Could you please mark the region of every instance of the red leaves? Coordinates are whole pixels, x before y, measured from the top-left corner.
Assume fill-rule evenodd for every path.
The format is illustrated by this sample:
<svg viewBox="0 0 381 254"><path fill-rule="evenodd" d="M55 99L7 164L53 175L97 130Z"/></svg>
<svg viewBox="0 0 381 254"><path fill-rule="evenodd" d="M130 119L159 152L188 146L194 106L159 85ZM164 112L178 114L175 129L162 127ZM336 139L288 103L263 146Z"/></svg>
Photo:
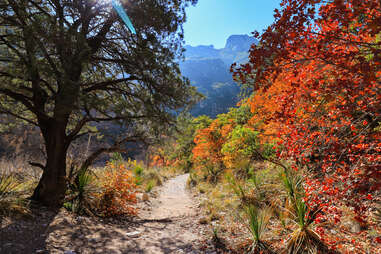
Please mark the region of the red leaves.
<svg viewBox="0 0 381 254"><path fill-rule="evenodd" d="M370 194L369 193L366 197L366 199L371 200L373 199L372 195Z"/></svg>
<svg viewBox="0 0 381 254"><path fill-rule="evenodd" d="M259 36L260 44L251 48L248 64L231 66L235 77L246 83L252 80L255 91L248 101L253 115L248 124L260 132L259 137L261 143L276 143L277 156L289 162L295 170L309 168L305 175L305 202L311 207L319 207L323 209L322 217L316 218L316 222L331 221L338 224L342 213L338 208L344 205L353 207L356 214L356 219L362 223L366 222L366 212L375 192L381 188L381 172L379 168L381 161L381 128L379 123L381 119L380 107L381 103L380 86L381 80L380 39L374 35L381 34L381 14L381 3L377 0L360 1L356 0L330 1L286 0L282 2L283 9L275 11L275 23ZM216 163L222 159L217 151L230 131L217 122L204 130L200 131L195 140L194 158L208 158ZM324 232L322 228L318 228L319 235L323 236Z"/></svg>
<svg viewBox="0 0 381 254"><path fill-rule="evenodd" d="M381 60L377 56L381 55L380 40L375 35L381 32L381 13L381 2L377 0L360 1L355 0L331 1L283 0L284 8L275 11L275 23L260 36L260 47L253 47L250 52L250 64L234 68L234 71L246 81L248 76L258 72L253 86L256 91L249 101L254 116L249 123L261 129L261 137L265 142L281 140L277 154L288 161L292 161L299 167L308 167L311 173L306 176L306 189L309 205L313 206L328 202L337 206L344 204L354 207L359 221L365 221L365 212L374 191L381 189L381 174L379 167L381 160L380 128L381 116L380 112L381 98L379 87L381 80ZM338 210L326 208L325 213L338 214Z"/></svg>

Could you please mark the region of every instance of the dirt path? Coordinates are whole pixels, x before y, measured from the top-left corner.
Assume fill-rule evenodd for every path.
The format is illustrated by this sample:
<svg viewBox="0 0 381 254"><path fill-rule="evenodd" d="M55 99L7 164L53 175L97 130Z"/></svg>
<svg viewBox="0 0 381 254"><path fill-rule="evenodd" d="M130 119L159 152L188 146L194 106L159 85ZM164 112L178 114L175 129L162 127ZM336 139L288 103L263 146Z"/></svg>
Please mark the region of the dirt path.
<svg viewBox="0 0 381 254"><path fill-rule="evenodd" d="M199 253L196 241L201 238L199 234L200 229L197 218L198 214L195 201L191 198L190 194L186 189L186 181L189 175L181 175L170 180L165 183L160 190L158 199L154 200L152 210L141 214L141 219L149 222L138 228L137 232L142 231L141 236L135 240L137 250L145 250L137 253ZM156 222L161 220L162 223Z"/></svg>
<svg viewBox="0 0 381 254"><path fill-rule="evenodd" d="M152 210L151 212L141 214L141 218L152 219L175 218L177 217L192 216L197 213L195 207L197 205L186 188L186 182L190 174L184 174L171 179L164 184L161 188L157 200L154 200Z"/></svg>
<svg viewBox="0 0 381 254"><path fill-rule="evenodd" d="M105 253L110 254L133 253L155 254L164 253L185 253L190 254L203 253L215 253L211 250L207 250L203 240L205 234L209 233L207 226L198 224L201 215L198 205L186 188L186 181L189 175L181 175L170 180L157 190L159 196L151 201L150 209L143 210L139 213L140 218L133 222L128 222L116 220L103 220L85 217L77 217L62 210L57 214L47 211L42 211L31 220L12 220L0 222L0 253L61 253L70 254Z"/></svg>

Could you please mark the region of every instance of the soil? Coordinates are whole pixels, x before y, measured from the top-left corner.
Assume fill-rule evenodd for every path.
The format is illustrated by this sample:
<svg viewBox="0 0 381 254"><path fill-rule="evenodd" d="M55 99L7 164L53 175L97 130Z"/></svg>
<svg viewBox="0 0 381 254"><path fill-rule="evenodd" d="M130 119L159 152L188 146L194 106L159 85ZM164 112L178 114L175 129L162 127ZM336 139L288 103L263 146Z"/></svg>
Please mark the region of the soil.
<svg viewBox="0 0 381 254"><path fill-rule="evenodd" d="M210 242L211 231L208 225L201 223L203 215L197 200L186 188L187 173L169 180L156 191L158 195L146 202L141 208L138 218L132 220L120 219L103 219L77 216L62 209L56 212L41 207L33 209L32 218L6 218L0 221L0 253L8 254L47 253L73 254L100 253L114 254L125 253L145 253L149 254L170 253L217 253Z"/></svg>

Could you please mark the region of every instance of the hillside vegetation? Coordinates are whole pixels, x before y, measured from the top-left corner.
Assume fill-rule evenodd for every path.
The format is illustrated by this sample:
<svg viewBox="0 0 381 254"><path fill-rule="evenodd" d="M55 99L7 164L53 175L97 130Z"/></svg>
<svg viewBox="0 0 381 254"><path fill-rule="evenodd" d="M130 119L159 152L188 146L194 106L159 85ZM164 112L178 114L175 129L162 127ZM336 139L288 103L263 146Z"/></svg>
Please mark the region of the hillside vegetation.
<svg viewBox="0 0 381 254"><path fill-rule="evenodd" d="M260 43L251 47L248 64L233 64L232 70L235 80L254 88L252 94L227 112L212 119L206 116L179 119L180 133L158 149L159 164L174 165L192 173L188 183L205 196L205 207L210 215L209 220L216 228L216 238L219 231L227 239L238 236L243 238L241 252L267 253L378 253L381 245L380 231L381 145L381 71L380 67L381 33L380 19L381 7L378 1L349 1L319 2L302 1L300 6L294 1L284 1L283 9L276 11L276 21L262 34L255 33Z"/></svg>
<svg viewBox="0 0 381 254"><path fill-rule="evenodd" d="M0 4L0 116L1 152L6 155L0 162L0 227L3 218L30 216L35 209L66 209L73 216L90 216L100 221L109 218L126 222L135 220L141 203L147 203L156 187L162 185L165 179L181 174L175 181L181 188L172 190L170 184L164 184L171 207L165 214L187 216L181 209L192 211L193 216L187 218L188 229L210 227L209 240L199 239L207 245L213 244L211 253L292 254L381 253L381 2L377 0L284 0L274 15L275 21L261 33L253 32L254 37L230 36L224 49L216 49L212 46L186 47L185 62L180 62L183 43L182 25L185 20L185 8L196 0L144 1L131 1L131 16L136 18L137 36L121 25L116 16L107 14L112 6L94 1L58 1L6 0L6 4ZM200 200L203 214L188 206L196 199ZM178 208L174 196L179 189L185 201ZM190 175L187 184L194 196L184 190L186 173ZM155 237L159 249L168 251L168 239L163 247ZM154 223L170 223L174 221L155 219ZM196 89L207 96L202 102ZM175 229L180 230L183 225L178 219ZM206 253L210 246L199 246ZM244 90L238 100L239 87Z"/></svg>

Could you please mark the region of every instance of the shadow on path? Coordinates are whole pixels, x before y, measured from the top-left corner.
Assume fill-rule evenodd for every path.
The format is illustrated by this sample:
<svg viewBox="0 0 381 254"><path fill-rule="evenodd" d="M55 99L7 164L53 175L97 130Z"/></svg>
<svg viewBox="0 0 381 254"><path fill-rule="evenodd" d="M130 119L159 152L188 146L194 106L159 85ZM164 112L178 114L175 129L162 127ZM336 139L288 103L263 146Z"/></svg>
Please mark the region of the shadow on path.
<svg viewBox="0 0 381 254"><path fill-rule="evenodd" d="M40 253L45 253L46 248L47 230L50 224L54 219L58 212L44 207L38 207L35 205L31 205L31 215L25 216L21 218L16 215L10 218L0 218L0 254L10 254L37 253L41 251Z"/></svg>
<svg viewBox="0 0 381 254"><path fill-rule="evenodd" d="M51 211L40 207L33 210L33 219L7 219L0 223L0 254L13 254L45 253L60 254L67 253L86 254L98 253L113 254L135 253L139 254L194 253L208 253L200 250L200 232L204 226L197 223L199 219L196 205L188 192L185 188L187 175L182 175L167 181L159 190L160 196L153 200L154 204L151 211L143 213L141 218L130 221L123 219L105 219L76 216L62 209L58 212Z"/></svg>

